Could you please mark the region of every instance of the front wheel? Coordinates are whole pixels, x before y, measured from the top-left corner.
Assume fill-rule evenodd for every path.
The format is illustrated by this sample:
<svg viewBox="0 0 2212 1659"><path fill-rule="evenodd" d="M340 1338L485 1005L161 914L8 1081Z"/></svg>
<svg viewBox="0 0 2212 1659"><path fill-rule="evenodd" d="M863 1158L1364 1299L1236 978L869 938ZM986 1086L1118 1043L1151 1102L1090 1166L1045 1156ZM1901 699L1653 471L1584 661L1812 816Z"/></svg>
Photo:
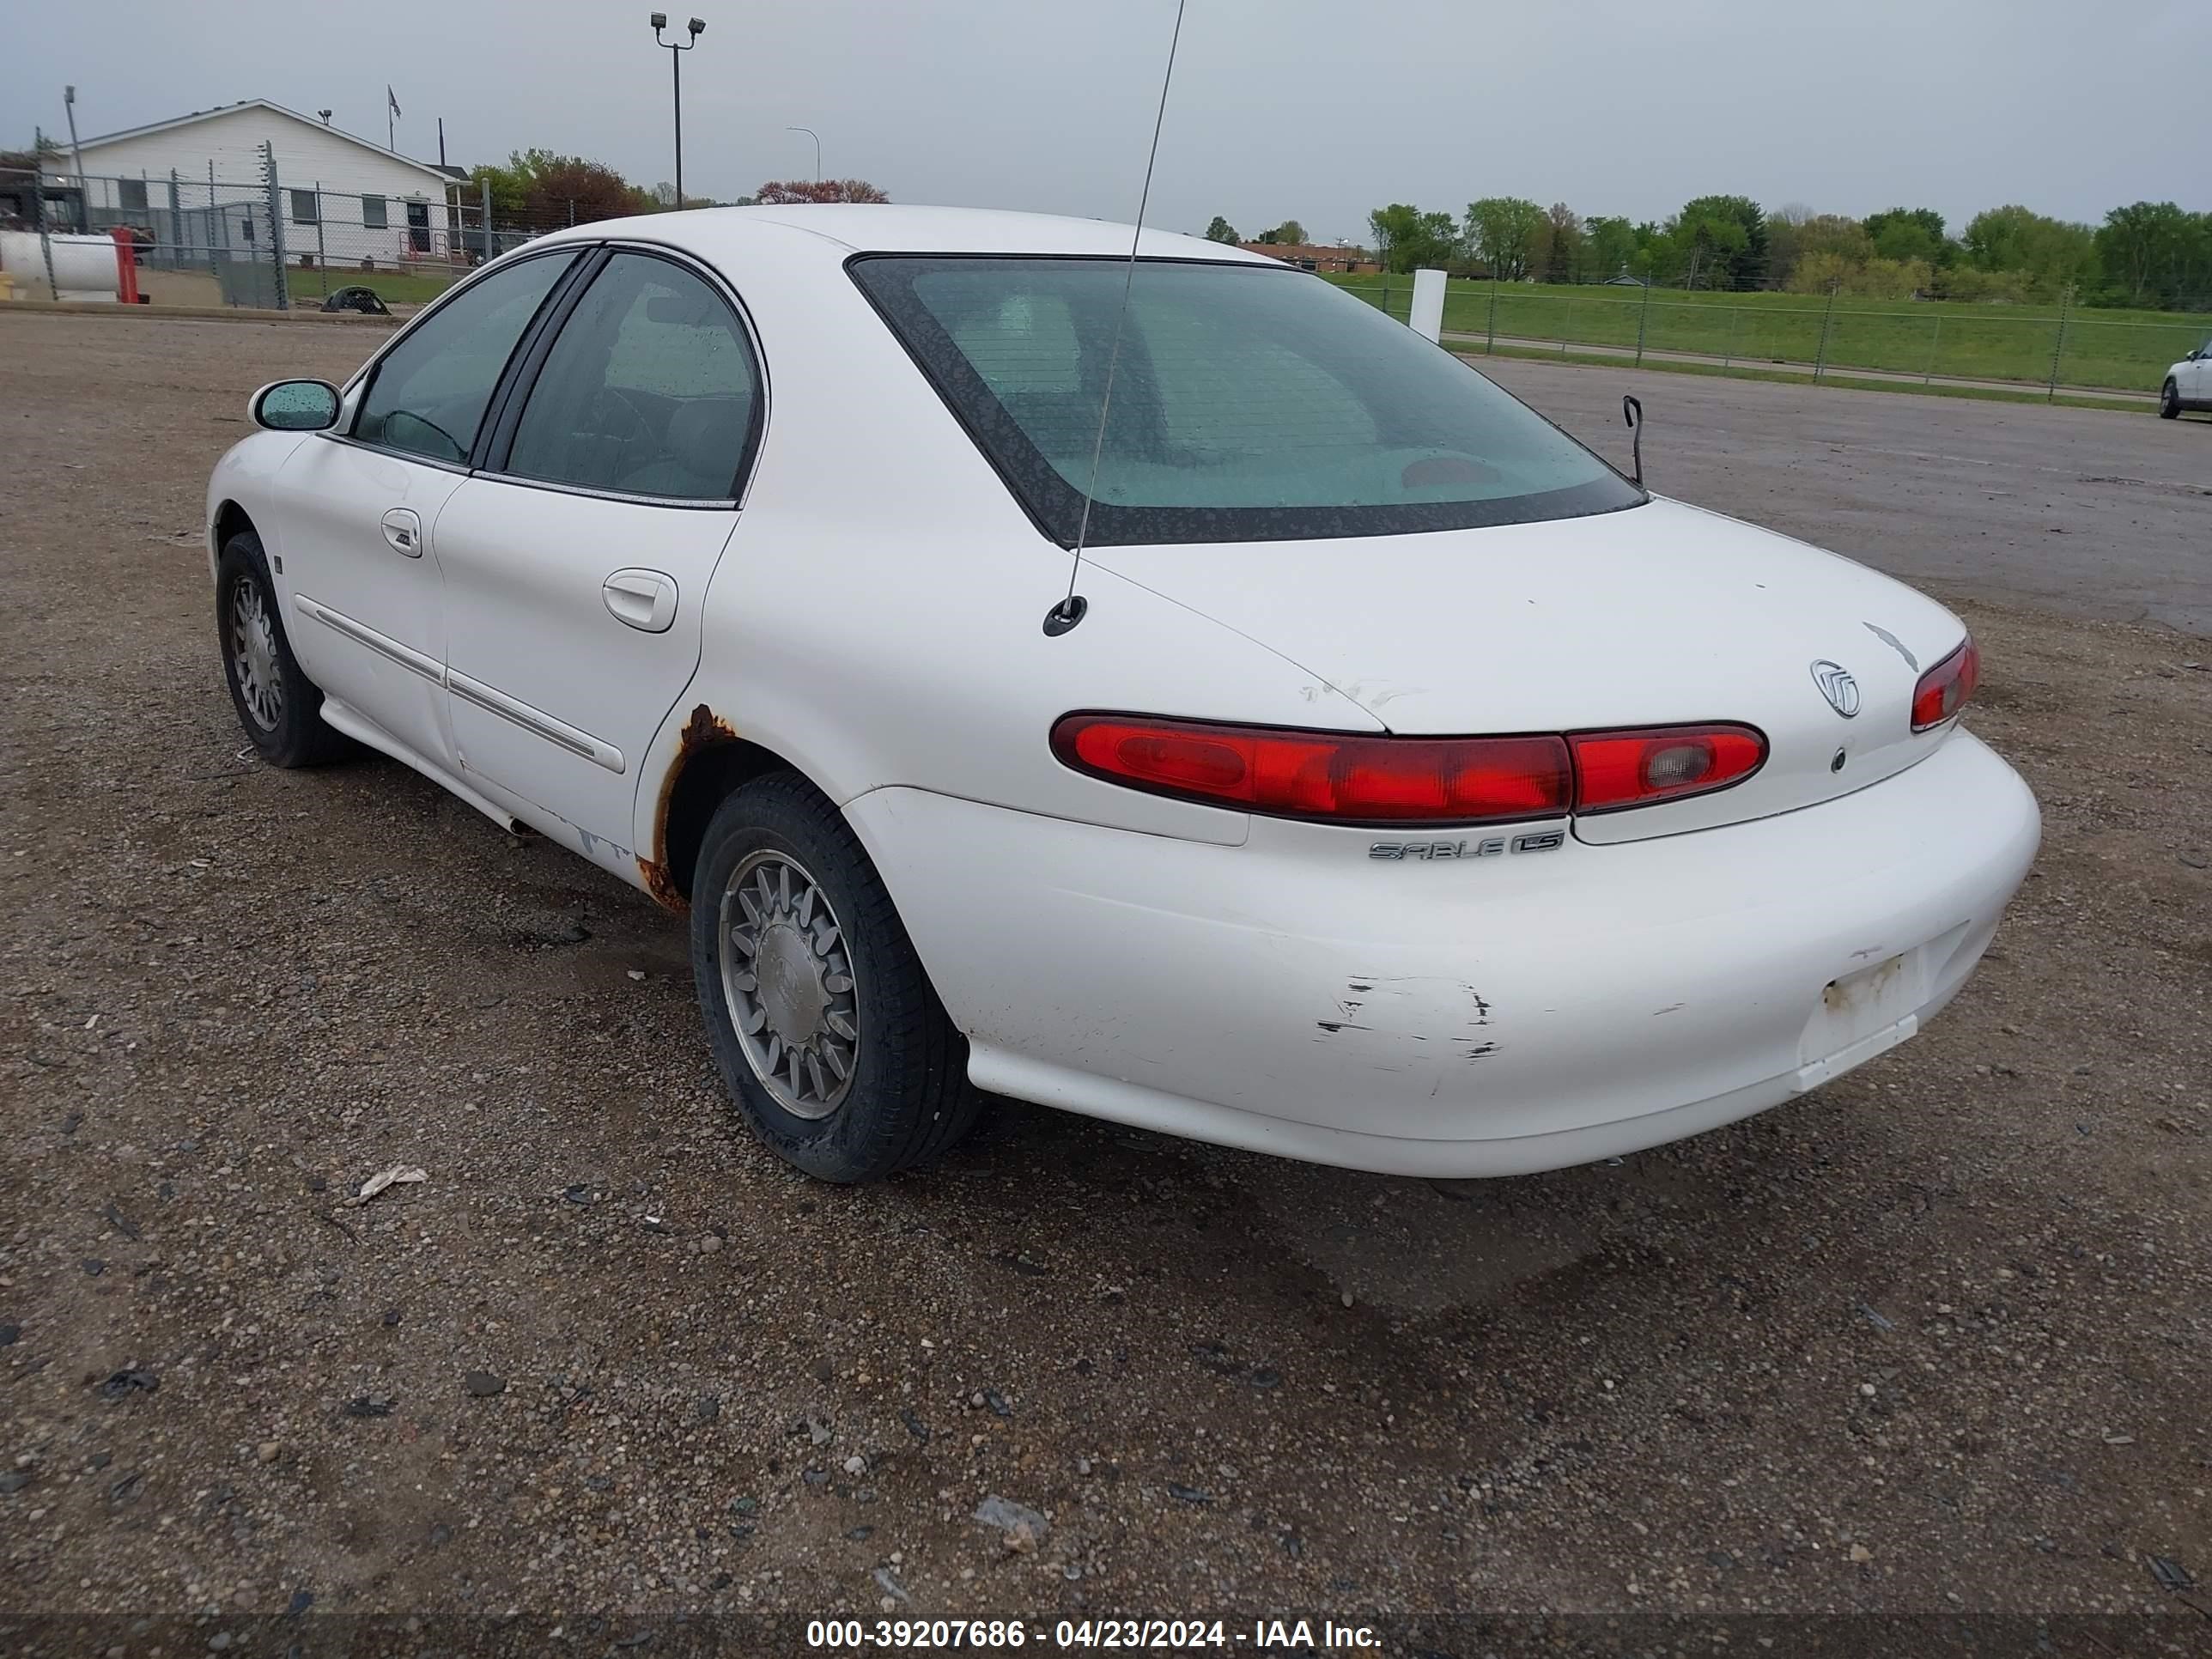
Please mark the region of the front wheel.
<svg viewBox="0 0 2212 1659"><path fill-rule="evenodd" d="M2168 379L2162 387L2159 411L2160 417L2170 420L2177 418L2181 410L2177 384L2173 380Z"/></svg>
<svg viewBox="0 0 2212 1659"><path fill-rule="evenodd" d="M884 886L841 812L797 775L781 772L750 781L724 801L707 830L692 889L691 939L696 986L713 1051L735 1106L755 1133L778 1155L812 1176L842 1184L872 1181L933 1159L958 1142L974 1124L981 1098L966 1077L966 1043L936 997Z"/></svg>
<svg viewBox="0 0 2212 1659"><path fill-rule="evenodd" d="M241 724L266 763L286 769L317 765L343 757L352 750L351 742L321 720L322 693L301 670L289 644L262 544L255 532L241 531L225 542L218 559L216 587L217 629L226 679Z"/></svg>

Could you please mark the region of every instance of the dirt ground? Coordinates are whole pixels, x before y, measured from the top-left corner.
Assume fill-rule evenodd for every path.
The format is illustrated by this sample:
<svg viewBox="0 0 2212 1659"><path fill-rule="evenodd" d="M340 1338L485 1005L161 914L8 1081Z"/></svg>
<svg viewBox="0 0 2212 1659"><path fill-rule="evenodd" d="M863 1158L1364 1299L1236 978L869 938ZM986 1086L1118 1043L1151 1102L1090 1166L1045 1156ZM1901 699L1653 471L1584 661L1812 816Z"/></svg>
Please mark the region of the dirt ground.
<svg viewBox="0 0 2212 1659"><path fill-rule="evenodd" d="M781 1613L988 1618L1417 1612L2153 1614L2165 1650L2212 1630L2212 641L2110 617L2211 621L2212 430L2132 416L1499 363L1498 378L1616 454L1620 389L1644 396L1656 484L1934 581L1984 641L1986 682L1969 722L2025 772L2045 808L2045 849L1978 978L1925 1035L1794 1105L1627 1162L1491 1183L1425 1183L1315 1170L1009 1105L945 1168L859 1192L812 1186L760 1152L727 1115L697 1028L681 929L641 898L547 843L514 840L396 763L283 774L255 763L222 685L201 532L202 489L256 384L294 372L342 376L382 335L295 325L0 315L0 452L9 456L0 963L0 1613L195 1616L194 1652L230 1617L292 1613ZM428 1173L358 1208L342 1201L372 1172L404 1163ZM1012 1533L972 1517L993 1497L1036 1513Z"/></svg>

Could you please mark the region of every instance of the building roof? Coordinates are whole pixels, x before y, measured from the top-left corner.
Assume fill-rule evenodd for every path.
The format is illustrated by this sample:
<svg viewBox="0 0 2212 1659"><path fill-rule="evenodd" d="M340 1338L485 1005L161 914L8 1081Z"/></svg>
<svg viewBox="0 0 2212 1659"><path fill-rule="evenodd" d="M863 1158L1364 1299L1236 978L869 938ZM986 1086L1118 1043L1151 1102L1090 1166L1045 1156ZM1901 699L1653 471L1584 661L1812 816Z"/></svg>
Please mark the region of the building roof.
<svg viewBox="0 0 2212 1659"><path fill-rule="evenodd" d="M264 99L252 99L82 139L79 148L88 151L112 142L143 137L245 110L259 109L289 118L316 131L329 133L379 155L436 178L442 184L450 182L454 173L427 162L421 161Z"/></svg>

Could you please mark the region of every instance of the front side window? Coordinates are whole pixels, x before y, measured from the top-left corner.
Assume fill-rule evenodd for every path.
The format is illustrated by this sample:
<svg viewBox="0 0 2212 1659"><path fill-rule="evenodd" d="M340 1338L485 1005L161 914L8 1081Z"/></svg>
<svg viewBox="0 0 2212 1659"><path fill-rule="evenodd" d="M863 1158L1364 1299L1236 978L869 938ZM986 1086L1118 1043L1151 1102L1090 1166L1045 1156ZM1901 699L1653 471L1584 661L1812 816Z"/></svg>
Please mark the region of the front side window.
<svg viewBox="0 0 2212 1659"><path fill-rule="evenodd" d="M1418 532L1579 516L1640 505L1642 492L1559 429L1468 367L1350 295L1286 267L1186 261L1103 259L1040 257L873 256L851 262L854 278L1047 534L1072 546L1092 492L1088 540L1100 545L1286 539Z"/></svg>
<svg viewBox="0 0 2212 1659"><path fill-rule="evenodd" d="M384 228L387 227L387 198L380 195L365 195L361 198L362 226L366 228Z"/></svg>
<svg viewBox="0 0 2212 1659"><path fill-rule="evenodd" d="M517 343L574 256L564 253L529 258L474 282L404 335L379 362L363 398L352 434L362 441L453 464L466 461L493 391Z"/></svg>
<svg viewBox="0 0 2212 1659"><path fill-rule="evenodd" d="M294 189L289 191L291 201L291 216L295 223L312 225L319 222L319 204L317 192L312 190Z"/></svg>
<svg viewBox="0 0 2212 1659"><path fill-rule="evenodd" d="M754 357L732 308L702 278L676 263L640 253L617 252L609 259L563 325L525 403L503 471L512 476L627 495L685 500L731 500L758 414L758 382Z"/></svg>

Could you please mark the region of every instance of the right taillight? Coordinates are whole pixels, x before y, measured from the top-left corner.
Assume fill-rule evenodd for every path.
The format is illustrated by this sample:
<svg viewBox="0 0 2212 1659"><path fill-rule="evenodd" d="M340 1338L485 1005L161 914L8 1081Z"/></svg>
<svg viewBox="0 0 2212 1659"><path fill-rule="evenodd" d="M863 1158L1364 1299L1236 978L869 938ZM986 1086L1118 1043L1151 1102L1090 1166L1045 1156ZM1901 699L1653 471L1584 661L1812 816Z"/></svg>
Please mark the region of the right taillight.
<svg viewBox="0 0 2212 1659"><path fill-rule="evenodd" d="M1911 727L1916 732L1927 731L1954 717L1971 697L1978 681L1978 648L1970 634L1960 647L1923 676L1917 683L1911 708Z"/></svg>

